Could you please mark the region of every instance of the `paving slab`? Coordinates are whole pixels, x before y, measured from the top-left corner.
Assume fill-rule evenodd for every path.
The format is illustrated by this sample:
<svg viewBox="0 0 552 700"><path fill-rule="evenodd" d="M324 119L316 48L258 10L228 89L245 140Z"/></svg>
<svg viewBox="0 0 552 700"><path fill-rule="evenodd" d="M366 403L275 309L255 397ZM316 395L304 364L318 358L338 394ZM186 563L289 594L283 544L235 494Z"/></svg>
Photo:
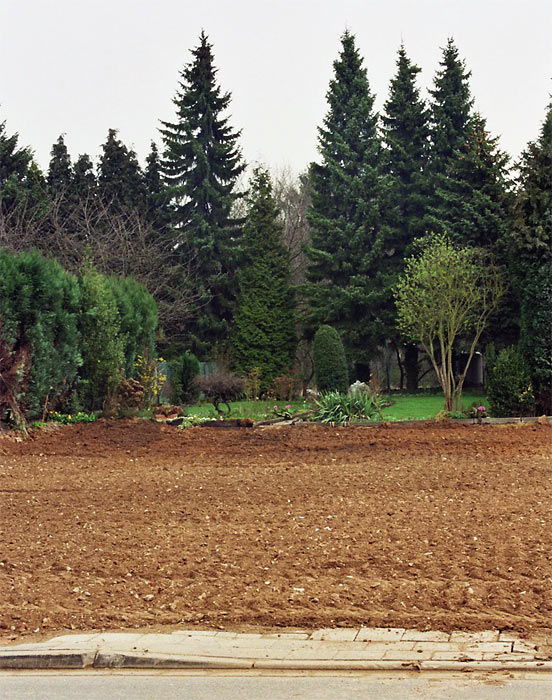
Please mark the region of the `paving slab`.
<svg viewBox="0 0 552 700"><path fill-rule="evenodd" d="M17 644L0 648L0 668L25 669L65 668L69 669L94 668L221 669L358 670L525 670L552 671L552 647L539 646L538 640L512 635L512 642L496 631L472 632L454 632L407 630L400 628L372 628L362 627L263 633L240 633L198 630L181 630L169 633L110 633L63 635L42 642Z"/></svg>

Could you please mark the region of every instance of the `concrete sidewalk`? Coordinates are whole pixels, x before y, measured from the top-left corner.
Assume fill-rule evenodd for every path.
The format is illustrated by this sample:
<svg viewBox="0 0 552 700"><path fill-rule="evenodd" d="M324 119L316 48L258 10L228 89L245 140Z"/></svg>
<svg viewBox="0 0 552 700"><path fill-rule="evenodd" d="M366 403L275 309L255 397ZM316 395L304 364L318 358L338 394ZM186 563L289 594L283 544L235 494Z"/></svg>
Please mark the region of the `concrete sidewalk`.
<svg viewBox="0 0 552 700"><path fill-rule="evenodd" d="M72 669L95 668L309 670L399 670L464 671L471 670L552 671L552 629L530 639L522 638L517 634L494 631L476 632L451 632L407 630L400 628L361 628L351 629L322 629L314 631L246 634L218 631L185 630L164 634L103 633L99 634L72 634L55 637L45 642L0 647L0 669Z"/></svg>

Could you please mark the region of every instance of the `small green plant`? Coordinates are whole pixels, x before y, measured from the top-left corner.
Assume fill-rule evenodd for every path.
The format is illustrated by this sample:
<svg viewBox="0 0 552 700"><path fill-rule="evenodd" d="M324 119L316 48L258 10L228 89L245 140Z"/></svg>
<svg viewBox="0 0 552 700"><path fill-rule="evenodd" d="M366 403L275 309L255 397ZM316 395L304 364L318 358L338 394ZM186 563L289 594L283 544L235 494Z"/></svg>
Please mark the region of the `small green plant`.
<svg viewBox="0 0 552 700"><path fill-rule="evenodd" d="M366 392L357 392L350 394L345 394L335 391L322 393L315 402L314 420L319 422L333 424L344 424L366 420L381 420L383 403L379 395Z"/></svg>
<svg viewBox="0 0 552 700"><path fill-rule="evenodd" d="M179 429L187 429L187 428L199 426L207 422L210 422L217 419L212 417L192 416L184 416L181 423L178 426Z"/></svg>
<svg viewBox="0 0 552 700"><path fill-rule="evenodd" d="M97 414L94 412L88 413L80 411L74 414L65 414L54 411L49 413L49 420L64 424L86 423L93 422L97 419Z"/></svg>
<svg viewBox="0 0 552 700"><path fill-rule="evenodd" d="M169 379L172 390L172 395L171 400L177 403L193 403L197 398L199 392L193 387L193 382L200 372L200 364L196 356L192 353L188 351L175 357L169 361Z"/></svg>

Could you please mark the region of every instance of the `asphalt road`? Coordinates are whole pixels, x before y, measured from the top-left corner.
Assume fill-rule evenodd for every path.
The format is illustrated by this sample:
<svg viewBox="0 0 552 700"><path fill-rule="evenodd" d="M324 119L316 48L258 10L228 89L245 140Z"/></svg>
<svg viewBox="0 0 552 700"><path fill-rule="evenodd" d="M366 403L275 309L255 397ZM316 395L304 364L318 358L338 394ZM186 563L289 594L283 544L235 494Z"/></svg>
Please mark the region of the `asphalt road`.
<svg viewBox="0 0 552 700"><path fill-rule="evenodd" d="M387 676L373 673L344 675L312 674L245 675L222 673L199 674L138 672L53 672L0 672L0 700L128 700L277 700L426 700L519 700L523 698L534 700L549 700L552 696L552 677L547 674L503 674L482 674L476 677L459 674L406 674Z"/></svg>

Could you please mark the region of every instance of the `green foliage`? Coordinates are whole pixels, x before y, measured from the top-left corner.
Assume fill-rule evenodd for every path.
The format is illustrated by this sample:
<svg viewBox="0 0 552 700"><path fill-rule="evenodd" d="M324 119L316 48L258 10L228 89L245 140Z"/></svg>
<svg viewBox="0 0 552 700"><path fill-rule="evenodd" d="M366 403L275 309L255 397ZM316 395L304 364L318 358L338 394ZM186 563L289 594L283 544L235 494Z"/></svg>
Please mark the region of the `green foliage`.
<svg viewBox="0 0 552 700"><path fill-rule="evenodd" d="M157 307L155 301L144 286L131 277L122 278L110 277L105 281L117 307L119 326L119 333L124 339L124 353L125 357L124 368L126 376L132 376L134 372L135 360L139 353L153 356L155 336L158 320Z"/></svg>
<svg viewBox="0 0 552 700"><path fill-rule="evenodd" d="M450 411L459 408L463 383L477 344L490 315L497 307L503 295L504 285L501 273L484 254L482 250L455 246L446 236L435 235L420 243L421 251L407 260L405 271L400 278L395 291L398 327L407 339L420 343L428 355L439 380L445 396L445 410ZM459 377L455 376L453 368L453 353L456 343L463 336L470 338L467 362Z"/></svg>
<svg viewBox="0 0 552 700"><path fill-rule="evenodd" d="M54 411L51 411L48 416L49 420L64 424L86 423L93 422L97 419L97 414L93 412L88 413L80 411L74 414L66 414Z"/></svg>
<svg viewBox="0 0 552 700"><path fill-rule="evenodd" d="M493 416L498 417L521 416L533 414L535 402L530 370L522 356L514 347L503 349L498 355L487 385L487 393L489 401L490 410Z"/></svg>
<svg viewBox="0 0 552 700"><path fill-rule="evenodd" d="M432 92L430 150L427 172L427 181L431 198L425 219L425 229L440 233L445 233L460 244L468 244L487 247L493 246L504 237L508 224L508 212L509 206L506 177L508 157L497 148L497 139L489 136L484 118L472 111L473 103L468 82L470 75L453 42L450 38L445 48Z"/></svg>
<svg viewBox="0 0 552 700"><path fill-rule="evenodd" d="M169 361L169 371L170 381L173 391L173 401L177 403L189 403L197 399L198 391L194 384L194 379L200 374L200 364L196 356L190 352L186 352L176 357Z"/></svg>
<svg viewBox="0 0 552 700"><path fill-rule="evenodd" d="M32 153L30 149L18 147L19 134L15 133L10 136L6 134L5 122L0 122L0 207L2 212L6 213L11 211L19 204L25 203L27 184L26 182L30 165L32 161Z"/></svg>
<svg viewBox="0 0 552 700"><path fill-rule="evenodd" d="M381 420L382 399L377 395L370 392L356 392L345 394L338 391L330 391L321 394L315 403L314 420L324 423L337 424L343 424L365 420Z"/></svg>
<svg viewBox="0 0 552 700"><path fill-rule="evenodd" d="M334 63L334 74L327 93L329 109L319 133L318 146L322 162L311 164L312 205L309 214L312 244L306 250L311 263L307 271L310 321L312 330L320 324L330 323L340 331L349 358L359 378L369 380L367 359L392 331L392 314L385 262L389 229L381 215L388 202L390 181L383 173L383 156L374 104L362 58L355 45L354 36L347 31L342 35L340 56Z"/></svg>
<svg viewBox="0 0 552 700"><path fill-rule="evenodd" d="M103 202L113 211L130 211L135 210L144 211L147 207L147 198L144 178L135 153L132 149L128 149L117 136L117 130L109 128L107 140L102 147L103 152L100 158L98 173L98 192Z"/></svg>
<svg viewBox="0 0 552 700"><path fill-rule="evenodd" d="M75 278L63 270L58 263L45 259L36 252L12 254L0 249L0 339L13 357L28 355L29 369L27 374L28 384L21 399L22 412L27 416L39 416L48 397L52 402L69 393L75 385L78 369L81 364L80 339L77 326L80 302L80 293Z"/></svg>
<svg viewBox="0 0 552 700"><path fill-rule="evenodd" d="M193 350L202 356L212 354L228 334L236 297L236 283L233 275L237 268L241 222L234 217L232 210L239 196L235 191L236 181L245 168L238 145L239 132L234 132L223 114L229 106L231 97L229 93L222 93L215 80L216 72L213 62L212 48L202 31L199 46L192 51L193 60L182 70L180 86L174 101L176 108L175 122L163 122L161 132L164 144L162 169L170 204L175 250L182 258L193 257L197 272L196 283L197 305L194 322L190 327L190 339Z"/></svg>
<svg viewBox="0 0 552 700"><path fill-rule="evenodd" d="M548 109L538 140L529 144L520 161L518 188L516 194L514 224L509 241L510 269L516 296L521 299L520 349L529 365L540 412L552 413L552 198L550 191L552 176L552 103Z"/></svg>
<svg viewBox="0 0 552 700"><path fill-rule="evenodd" d="M527 279L523 293L521 309L521 323L519 348L530 370L540 411L549 415L552 413L552 259L547 263L536 266L533 275Z"/></svg>
<svg viewBox="0 0 552 700"><path fill-rule="evenodd" d="M282 242L282 227L278 219L278 213L272 191L272 186L268 172L261 168L255 168L253 175L248 201L248 209L243 238L243 264L238 276L239 288L238 304L232 331L232 341L233 369L240 374L248 374L256 367L260 373L260 392L264 393L271 385L275 377L281 375L285 368L293 364L296 342L294 293L291 285L289 256Z"/></svg>
<svg viewBox="0 0 552 700"><path fill-rule="evenodd" d="M68 197L72 189L73 183L73 174L71 160L64 140L64 136L60 135L57 141L52 147L47 179L48 187L51 196L59 196Z"/></svg>
<svg viewBox="0 0 552 700"><path fill-rule="evenodd" d="M344 348L340 335L332 326L324 325L319 328L314 337L313 350L313 358L316 386L320 392L335 391L343 393L347 392L349 381L348 371Z"/></svg>
<svg viewBox="0 0 552 700"><path fill-rule="evenodd" d="M82 393L85 405L93 409L103 409L109 412L113 411L115 398L124 375L125 359L125 338L121 331L121 320L112 286L107 279L93 267L87 264L84 268L79 279L82 298L81 303L80 328L82 343L83 366L81 371L82 383Z"/></svg>

